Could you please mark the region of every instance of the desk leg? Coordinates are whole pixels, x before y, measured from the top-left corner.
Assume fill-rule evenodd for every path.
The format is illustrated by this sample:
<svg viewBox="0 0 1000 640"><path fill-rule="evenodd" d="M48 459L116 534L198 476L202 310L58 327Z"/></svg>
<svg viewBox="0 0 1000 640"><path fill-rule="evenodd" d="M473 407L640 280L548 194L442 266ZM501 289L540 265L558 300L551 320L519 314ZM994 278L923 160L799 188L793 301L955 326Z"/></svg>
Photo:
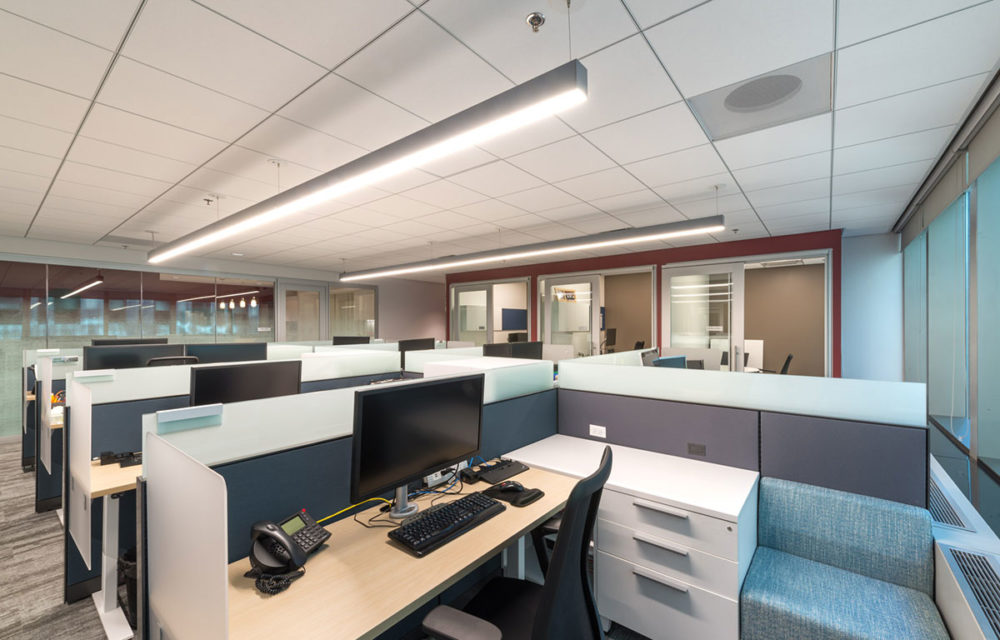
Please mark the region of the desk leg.
<svg viewBox="0 0 1000 640"><path fill-rule="evenodd" d="M523 580L525 576L525 546L526 536L521 536L517 541L506 548L502 553L502 560L504 572L504 576Z"/></svg>
<svg viewBox="0 0 1000 640"><path fill-rule="evenodd" d="M135 636L124 614L118 605L117 562L118 551L119 501L117 496L108 496L103 497L103 525L102 540L101 591L93 594L93 598L108 640L129 640Z"/></svg>

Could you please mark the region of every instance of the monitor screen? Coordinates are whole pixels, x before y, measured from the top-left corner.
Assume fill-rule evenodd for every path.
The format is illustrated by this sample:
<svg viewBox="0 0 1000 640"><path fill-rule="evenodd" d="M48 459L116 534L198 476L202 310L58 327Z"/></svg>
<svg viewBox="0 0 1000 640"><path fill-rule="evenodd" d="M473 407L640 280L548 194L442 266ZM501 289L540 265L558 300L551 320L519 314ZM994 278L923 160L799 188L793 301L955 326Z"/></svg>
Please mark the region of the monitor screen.
<svg viewBox="0 0 1000 640"><path fill-rule="evenodd" d="M479 453L484 378L482 374L442 379L432 379L417 383L359 390L355 395L351 492L351 503L379 495L475 455Z"/></svg>
<svg viewBox="0 0 1000 640"><path fill-rule="evenodd" d="M611 347L616 346L617 328L607 328L605 334L605 347Z"/></svg>
<svg viewBox="0 0 1000 640"><path fill-rule="evenodd" d="M226 403L297 394L300 392L301 370L302 360L280 360L275 361L209 366L194 366L191 370L191 393L190 402L191 406L221 403Z"/></svg>
<svg viewBox="0 0 1000 640"><path fill-rule="evenodd" d="M514 342L525 342L528 340L528 336L527 332L515 332L507 334L507 342L513 343Z"/></svg>
<svg viewBox="0 0 1000 640"><path fill-rule="evenodd" d="M536 341L532 342L511 343L509 346L511 347L512 356L516 358L538 359L542 359L542 342Z"/></svg>
<svg viewBox="0 0 1000 640"><path fill-rule="evenodd" d="M200 344L192 344L186 345L186 354L198 357L199 364L267 360L267 344L263 342L253 343Z"/></svg>
<svg viewBox="0 0 1000 640"><path fill-rule="evenodd" d="M132 345L157 344L167 344L168 340L165 338L96 338L91 340L91 346L97 346Z"/></svg>
<svg viewBox="0 0 1000 640"><path fill-rule="evenodd" d="M653 366L664 368L677 368L684 369L686 366L686 356L666 356L664 357L658 358L653 361Z"/></svg>
<svg viewBox="0 0 1000 640"><path fill-rule="evenodd" d="M101 346L83 346L83 366L84 370L105 369L121 369L145 367L148 360L160 357L185 355L184 344L153 344L151 345L123 345Z"/></svg>
<svg viewBox="0 0 1000 640"><path fill-rule="evenodd" d="M346 345L369 344L371 340L370 336L334 336L332 340L332 345Z"/></svg>
<svg viewBox="0 0 1000 640"><path fill-rule="evenodd" d="M513 350L512 348L515 343L489 343L483 345L483 356L492 357L513 357Z"/></svg>

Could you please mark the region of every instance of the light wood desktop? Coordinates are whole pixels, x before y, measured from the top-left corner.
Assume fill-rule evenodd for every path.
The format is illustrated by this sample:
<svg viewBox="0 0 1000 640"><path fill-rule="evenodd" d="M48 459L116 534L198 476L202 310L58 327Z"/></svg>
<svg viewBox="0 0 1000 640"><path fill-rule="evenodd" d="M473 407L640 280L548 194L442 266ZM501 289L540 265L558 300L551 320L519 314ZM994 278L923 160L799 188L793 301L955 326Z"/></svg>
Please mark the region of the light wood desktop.
<svg viewBox="0 0 1000 640"><path fill-rule="evenodd" d="M135 490L137 477L142 474L142 464L122 468L119 463L102 465L97 461L93 461L91 470L90 497L93 499L107 495Z"/></svg>
<svg viewBox="0 0 1000 640"><path fill-rule="evenodd" d="M563 508L577 479L558 473L531 468L514 478L526 487L543 489L545 496L527 507L519 508L508 504L505 511L422 558L417 558L388 541L387 528L367 529L349 517L326 527L332 534L325 547L310 556L304 577L294 582L286 592L273 596L264 596L255 590L253 580L243 577L250 567L247 557L229 566L229 639L271 639L278 637L374 638ZM465 492L484 489L489 486L483 482L465 486ZM358 520L366 520L377 512L377 508L360 512ZM417 501L424 509L431 503L431 495ZM442 498L439 502L458 498Z"/></svg>

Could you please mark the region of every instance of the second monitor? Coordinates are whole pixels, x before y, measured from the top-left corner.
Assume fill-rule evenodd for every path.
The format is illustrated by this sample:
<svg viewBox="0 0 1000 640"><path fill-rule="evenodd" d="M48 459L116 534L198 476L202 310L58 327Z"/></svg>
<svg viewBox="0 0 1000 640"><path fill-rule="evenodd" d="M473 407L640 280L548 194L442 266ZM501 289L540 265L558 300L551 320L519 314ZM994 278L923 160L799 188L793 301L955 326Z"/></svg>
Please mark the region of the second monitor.
<svg viewBox="0 0 1000 640"><path fill-rule="evenodd" d="M191 406L221 403L237 402L257 399L299 394L301 384L301 360L281 360L275 361L210 366L204 367L199 366L191 368L191 389L190 402Z"/></svg>

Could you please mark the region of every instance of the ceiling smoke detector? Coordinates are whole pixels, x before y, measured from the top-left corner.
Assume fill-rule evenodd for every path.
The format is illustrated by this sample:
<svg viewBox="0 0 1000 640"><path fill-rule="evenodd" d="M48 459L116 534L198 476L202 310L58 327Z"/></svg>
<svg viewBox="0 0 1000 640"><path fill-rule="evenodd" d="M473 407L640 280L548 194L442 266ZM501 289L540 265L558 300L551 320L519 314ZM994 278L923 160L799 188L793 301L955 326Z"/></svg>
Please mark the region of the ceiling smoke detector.
<svg viewBox="0 0 1000 640"><path fill-rule="evenodd" d="M540 12L532 12L526 16L526 23L531 27L533 32L537 33L539 29L545 22L545 16Z"/></svg>
<svg viewBox="0 0 1000 640"><path fill-rule="evenodd" d="M802 81L799 77L788 74L776 74L758 78L741 85L728 94L724 102L727 109L736 112L751 112L766 109L782 103L792 98L802 87Z"/></svg>

